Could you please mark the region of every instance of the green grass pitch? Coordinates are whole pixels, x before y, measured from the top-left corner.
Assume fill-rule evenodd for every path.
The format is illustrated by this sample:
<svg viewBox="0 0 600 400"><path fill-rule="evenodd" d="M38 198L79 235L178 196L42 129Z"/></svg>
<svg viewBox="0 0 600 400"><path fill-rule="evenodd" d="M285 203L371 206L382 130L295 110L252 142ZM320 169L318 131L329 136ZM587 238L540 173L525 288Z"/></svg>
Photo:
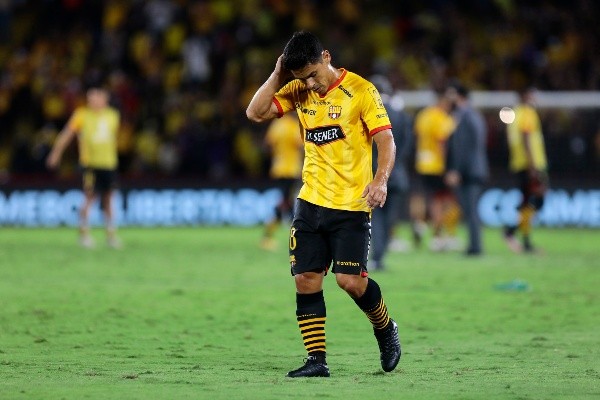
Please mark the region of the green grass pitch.
<svg viewBox="0 0 600 400"><path fill-rule="evenodd" d="M121 235L126 247L116 252L103 246L101 229L93 231L99 245L94 251L78 248L74 229L0 229L0 399L310 399L585 399L600 398L600 230L539 229L533 233L537 243L545 249L545 255L513 255L504 247L498 230L486 229L487 255L477 259L466 258L457 253L433 254L423 249L405 254L389 253L387 271L370 274L380 284L391 314L398 321L404 354L396 371L386 374L380 370L377 346L367 318L335 284L333 276L326 277L328 363L333 377L326 379L287 379L284 373L301 365L305 354L296 324L294 285L289 273L285 228L278 232L281 250L271 253L258 249L261 228L201 227L195 228L123 229ZM501 290L496 286L517 279L527 282L530 290Z"/></svg>

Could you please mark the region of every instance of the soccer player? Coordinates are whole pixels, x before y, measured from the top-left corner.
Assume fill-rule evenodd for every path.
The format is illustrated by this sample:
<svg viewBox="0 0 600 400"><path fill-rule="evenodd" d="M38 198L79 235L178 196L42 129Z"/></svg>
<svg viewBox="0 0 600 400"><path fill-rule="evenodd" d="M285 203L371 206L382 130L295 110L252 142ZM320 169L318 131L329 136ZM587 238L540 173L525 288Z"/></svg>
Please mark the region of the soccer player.
<svg viewBox="0 0 600 400"><path fill-rule="evenodd" d="M276 229L280 224L284 215L293 209L293 205L301 177L304 141L298 119L293 113L288 113L270 123L265 136L265 143L271 153L271 161L270 176L281 190L283 195L281 200L275 209L275 217L266 224L263 237L261 243L261 247L266 250L273 250L277 247L273 236Z"/></svg>
<svg viewBox="0 0 600 400"><path fill-rule="evenodd" d="M47 167L54 169L59 165L63 152L76 135L78 139L79 157L80 164L83 169L83 180L84 202L80 210L80 216L79 239L82 246L88 248L94 247L94 242L90 233L89 220L89 210L99 193L101 205L104 214L107 243L110 247L117 248L122 245L116 234L111 199L116 180L117 168L117 136L120 120L119 113L109 105L109 92L101 86L90 87L87 93L87 105L76 109L64 128L59 134L47 159Z"/></svg>
<svg viewBox="0 0 600 400"><path fill-rule="evenodd" d="M519 212L518 224L505 227L504 232L505 241L513 252L534 252L535 250L530 237L532 221L537 211L543 206L544 198L548 183L546 154L540 119L534 107L536 92L534 88L528 88L520 92L520 103L515 109L515 120L507 126L507 135L510 159L509 164L510 171L515 175L522 194L522 201L518 208ZM514 237L518 230L522 236L521 243Z"/></svg>
<svg viewBox="0 0 600 400"><path fill-rule="evenodd" d="M468 97L469 93L467 88L458 82L453 82L447 89L455 100L456 107L455 112L457 124L456 129L449 139L448 147L447 172L445 178L447 185L455 189L466 219L469 236L469 241L465 254L469 256L476 256L482 254L483 250L481 235L481 224L478 214L478 202L489 173L486 144L487 140L487 127L483 115L470 104Z"/></svg>
<svg viewBox="0 0 600 400"><path fill-rule="evenodd" d="M394 164L395 148L389 119L378 92L370 82L347 70L333 66L331 54L323 48L317 37L309 32L303 31L295 33L286 45L270 76L254 95L246 111L248 118L256 122L266 121L295 110L303 127L305 156L302 175L303 185L299 193L289 237L290 264L296 287L296 317L308 356L304 365L288 373L287 377L328 377L330 373L326 360L326 339L325 335L326 307L323 292L323 280L331 266L339 287L346 291L371 322L379 346L381 365L384 371L392 371L396 367L401 355L397 323L390 318L379 285L368 277L367 261L370 238L370 210L385 205L387 190L387 181ZM372 164L372 141L378 147L378 167L374 178Z"/></svg>
<svg viewBox="0 0 600 400"><path fill-rule="evenodd" d="M434 251L439 251L455 249L456 245L455 231L460 219L460 208L454 196L444 181L444 175L446 171L446 164L447 142L456 125L454 120L450 114L453 104L453 99L444 91L439 91L436 103L419 111L415 117L414 130L416 141L415 168L424 191L433 230L433 237L429 247Z"/></svg>

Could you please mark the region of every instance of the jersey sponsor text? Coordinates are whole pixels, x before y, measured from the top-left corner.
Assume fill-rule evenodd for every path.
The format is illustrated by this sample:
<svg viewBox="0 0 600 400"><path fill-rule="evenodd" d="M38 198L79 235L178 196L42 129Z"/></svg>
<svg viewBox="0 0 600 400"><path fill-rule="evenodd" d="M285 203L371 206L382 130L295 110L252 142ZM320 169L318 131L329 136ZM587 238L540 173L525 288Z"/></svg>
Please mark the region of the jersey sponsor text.
<svg viewBox="0 0 600 400"><path fill-rule="evenodd" d="M317 145L322 145L327 144L340 139L344 139L346 137L339 125L335 125L333 126L328 126L312 129L306 131L306 141L311 142Z"/></svg>

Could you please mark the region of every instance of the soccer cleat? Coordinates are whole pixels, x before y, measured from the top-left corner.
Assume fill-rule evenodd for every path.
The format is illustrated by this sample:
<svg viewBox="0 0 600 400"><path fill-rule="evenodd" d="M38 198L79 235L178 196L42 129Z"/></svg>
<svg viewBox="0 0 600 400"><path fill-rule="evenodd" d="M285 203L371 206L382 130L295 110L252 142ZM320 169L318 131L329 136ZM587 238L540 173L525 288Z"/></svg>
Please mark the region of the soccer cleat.
<svg viewBox="0 0 600 400"><path fill-rule="evenodd" d="M464 245L460 239L454 236L448 236L450 237L445 237L443 238L444 242L444 249L447 250L453 251L457 251L462 249Z"/></svg>
<svg viewBox="0 0 600 400"><path fill-rule="evenodd" d="M464 254L467 256L472 257L474 257L482 255L482 250L480 249L474 249L470 248L466 250Z"/></svg>
<svg viewBox="0 0 600 400"><path fill-rule="evenodd" d="M521 253L523 252L523 248L522 246L513 235L509 234L505 234L504 236L504 240L509 249L514 253Z"/></svg>
<svg viewBox="0 0 600 400"><path fill-rule="evenodd" d="M442 252L446 250L446 243L443 237L434 237L431 239L430 246L429 244L430 250L431 250L435 252Z"/></svg>
<svg viewBox="0 0 600 400"><path fill-rule="evenodd" d="M121 249L123 246L121 240L116 237L112 237L107 239L107 243L108 247L115 249Z"/></svg>
<svg viewBox="0 0 600 400"><path fill-rule="evenodd" d="M277 247L277 243L273 238L269 237L265 237L261 240L260 245L260 246L263 250L270 251L276 251L278 246Z"/></svg>
<svg viewBox="0 0 600 400"><path fill-rule="evenodd" d="M510 227L506 225L503 230L503 237L506 244L509 249L514 253L523 253L523 247L518 241L515 236L516 228L515 226Z"/></svg>
<svg viewBox="0 0 600 400"><path fill-rule="evenodd" d="M330 377L330 372L324 357L320 357L309 355L306 360L303 366L295 370L291 371L286 374L286 377L294 378L305 377Z"/></svg>
<svg viewBox="0 0 600 400"><path fill-rule="evenodd" d="M412 224L412 229L413 243L415 248L420 248L422 244L423 240L427 227L426 223L420 222L416 222Z"/></svg>
<svg viewBox="0 0 600 400"><path fill-rule="evenodd" d="M408 252L410 249L410 245L407 241L400 239L392 239L389 244L388 246L388 250L395 252L402 252L400 253Z"/></svg>
<svg viewBox="0 0 600 400"><path fill-rule="evenodd" d="M374 329L374 333L377 340L380 351L380 357L382 369L386 372L391 372L396 368L401 356L401 348L398 333L398 328L397 323L391 319L388 325L385 329Z"/></svg>
<svg viewBox="0 0 600 400"><path fill-rule="evenodd" d="M79 244L83 247L89 249L91 249L95 247L95 243L92 237L88 234L84 234L80 236L79 240Z"/></svg>
<svg viewBox="0 0 600 400"><path fill-rule="evenodd" d="M525 253L535 255L544 255L544 251L541 249L537 247L535 247L530 244L527 244L522 247L522 251Z"/></svg>

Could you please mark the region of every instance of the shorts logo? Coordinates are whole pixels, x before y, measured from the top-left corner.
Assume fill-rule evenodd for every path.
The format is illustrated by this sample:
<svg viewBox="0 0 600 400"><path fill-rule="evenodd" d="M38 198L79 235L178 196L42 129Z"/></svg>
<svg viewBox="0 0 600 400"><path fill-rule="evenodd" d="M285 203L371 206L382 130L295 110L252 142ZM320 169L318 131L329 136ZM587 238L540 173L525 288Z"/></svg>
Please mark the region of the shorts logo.
<svg viewBox="0 0 600 400"><path fill-rule="evenodd" d="M320 146L326 144L342 139L346 137L339 125L331 125L329 126L321 127L313 129L307 130L305 136L305 141L313 143Z"/></svg>
<svg viewBox="0 0 600 400"><path fill-rule="evenodd" d="M356 262L348 261L338 261L335 263L339 266L347 266L356 267L360 266L360 263Z"/></svg>
<svg viewBox="0 0 600 400"><path fill-rule="evenodd" d="M331 119L337 119L340 117L341 113L341 106L337 106L331 105L329 108L328 114Z"/></svg>

